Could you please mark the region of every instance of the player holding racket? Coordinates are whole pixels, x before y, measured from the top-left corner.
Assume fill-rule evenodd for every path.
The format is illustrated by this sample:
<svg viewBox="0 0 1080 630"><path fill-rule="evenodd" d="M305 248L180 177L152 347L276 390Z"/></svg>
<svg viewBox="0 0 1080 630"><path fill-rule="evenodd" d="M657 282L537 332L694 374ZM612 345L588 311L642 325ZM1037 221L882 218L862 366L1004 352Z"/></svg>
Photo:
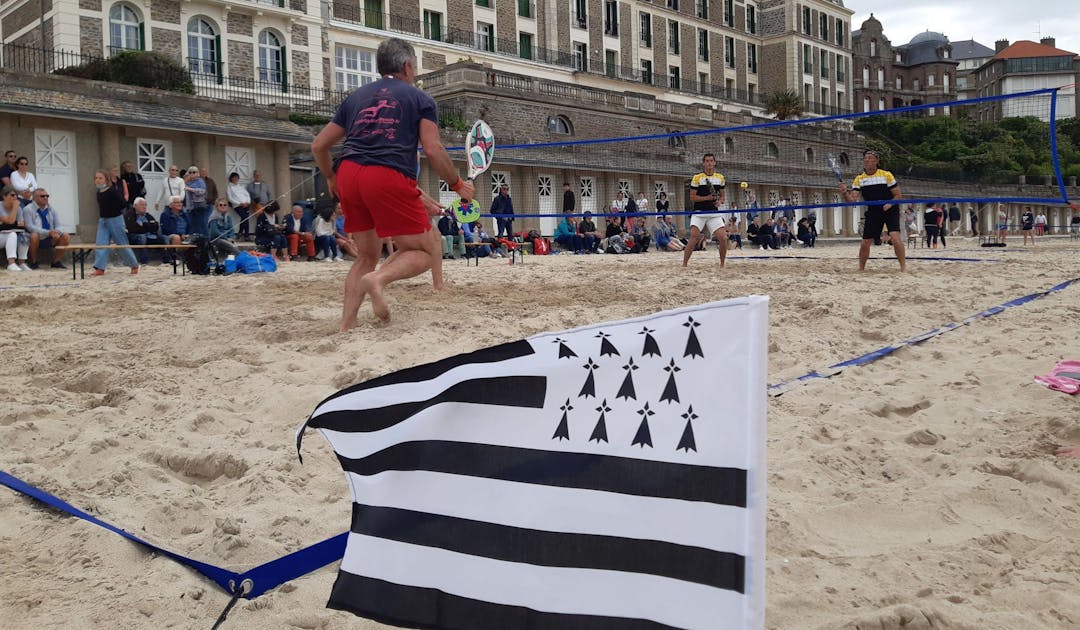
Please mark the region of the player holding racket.
<svg viewBox="0 0 1080 630"><path fill-rule="evenodd" d="M683 266L686 267L694 250L708 234L719 240L720 267L724 266L726 259L728 236L726 225L726 217L721 213L709 213L725 207L725 179L722 174L715 172L716 160L713 153L705 153L702 162L703 171L693 176L690 185L690 200L696 213L692 216L689 242L683 251Z"/></svg>
<svg viewBox="0 0 1080 630"><path fill-rule="evenodd" d="M900 204L869 204L864 217L862 239L859 252L859 270L864 271L873 241L880 237L883 226L887 226L888 233L902 272L906 271L905 246L900 234ZM849 202L857 201L860 195L865 202L882 201L901 198L901 193L897 182L890 172L878 168L880 159L878 153L868 149L864 154L864 172L856 176L850 191L842 180L839 185L839 190Z"/></svg>
<svg viewBox="0 0 1080 630"><path fill-rule="evenodd" d="M356 245L359 255L346 278L341 331L354 328L365 294L370 296L374 314L386 322L391 316L383 295L384 288L393 281L413 277L433 268L433 262L442 260L440 243L427 232L432 228L430 217L441 213L441 206L416 186L417 148L422 145L433 168L463 199L472 199L474 186L461 178L440 141L436 103L431 97L413 85L417 71L415 50L406 41L394 37L383 42L376 52L376 63L381 79L353 91L340 106L332 121L321 131L312 143L312 152L332 194L340 198L345 216L345 229ZM380 243L382 237L392 237L398 249L377 271ZM336 172L333 167L330 149L344 139ZM442 278L435 278L438 287Z"/></svg>

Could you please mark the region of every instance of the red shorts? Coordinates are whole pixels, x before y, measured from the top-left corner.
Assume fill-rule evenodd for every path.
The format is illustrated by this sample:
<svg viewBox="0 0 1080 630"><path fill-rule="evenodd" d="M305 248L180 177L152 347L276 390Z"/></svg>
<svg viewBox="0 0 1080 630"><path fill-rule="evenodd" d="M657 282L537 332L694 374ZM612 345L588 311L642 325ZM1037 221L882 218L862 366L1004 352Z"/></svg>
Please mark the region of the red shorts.
<svg viewBox="0 0 1080 630"><path fill-rule="evenodd" d="M431 221L428 213L422 202L416 182L395 169L374 165L362 166L348 160L342 160L337 171L336 184L345 219L344 229L346 233L362 232L374 229L379 237L387 237L422 234L431 228Z"/></svg>

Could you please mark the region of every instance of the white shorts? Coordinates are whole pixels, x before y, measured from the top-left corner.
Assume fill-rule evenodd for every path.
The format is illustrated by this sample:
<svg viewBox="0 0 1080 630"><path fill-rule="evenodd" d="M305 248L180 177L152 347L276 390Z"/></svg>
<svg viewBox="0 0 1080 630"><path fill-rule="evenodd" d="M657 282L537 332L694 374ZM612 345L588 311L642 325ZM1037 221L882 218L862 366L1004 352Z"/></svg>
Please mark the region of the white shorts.
<svg viewBox="0 0 1080 630"><path fill-rule="evenodd" d="M722 214L694 214L691 218L691 227L696 227L704 233L707 237L711 237L719 228L726 228L727 222L727 216Z"/></svg>

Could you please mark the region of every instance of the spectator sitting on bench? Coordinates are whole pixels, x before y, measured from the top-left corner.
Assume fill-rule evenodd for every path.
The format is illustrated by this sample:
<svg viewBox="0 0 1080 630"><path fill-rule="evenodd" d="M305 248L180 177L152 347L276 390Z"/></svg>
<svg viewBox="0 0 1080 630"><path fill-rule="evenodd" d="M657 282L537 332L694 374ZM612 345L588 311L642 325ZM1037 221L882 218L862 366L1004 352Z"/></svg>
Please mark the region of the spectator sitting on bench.
<svg viewBox="0 0 1080 630"><path fill-rule="evenodd" d="M600 241L603 239L604 235L598 231L591 212L587 211L583 213L583 218L578 222L577 227L578 233L584 238L591 237L591 241L593 245L593 251L600 254L602 251L599 246Z"/></svg>
<svg viewBox="0 0 1080 630"><path fill-rule="evenodd" d="M148 203L144 197L137 197L132 204L132 210L125 212L125 223L130 245L158 245L165 244L165 240L160 233L159 222L148 211ZM148 249L135 249L135 254L141 266L148 263L149 258Z"/></svg>
<svg viewBox="0 0 1080 630"><path fill-rule="evenodd" d="M810 225L808 218L804 217L798 221L797 228L797 239L808 247L815 247L816 235Z"/></svg>
<svg viewBox="0 0 1080 630"><path fill-rule="evenodd" d="M647 252L650 244L651 238L649 231L646 227L645 217L636 217L636 219L628 217L627 221L633 221L633 226L630 230L630 234L634 241L633 253L642 253Z"/></svg>
<svg viewBox="0 0 1080 630"><path fill-rule="evenodd" d="M465 255L464 233L456 218L455 209L462 207L461 199L457 199L445 210L437 225L441 238L442 254L443 258L456 259ZM467 207L470 202L465 202Z"/></svg>
<svg viewBox="0 0 1080 630"><path fill-rule="evenodd" d="M757 217L754 217L751 221L747 228L747 239L751 245L761 246L762 242L760 238L760 232L761 228Z"/></svg>
<svg viewBox="0 0 1080 630"><path fill-rule="evenodd" d="M276 200L271 202L265 206L256 205L252 213L257 215L255 242L257 246L277 256L279 260L288 261L289 257L287 250L288 244L286 237L282 233L283 227L278 224L277 213L281 210Z"/></svg>
<svg viewBox="0 0 1080 630"><path fill-rule="evenodd" d="M54 247L52 267L61 269L65 268L61 260L65 251L54 249L58 246L68 246L70 241L68 234L60 230L60 222L57 214L49 202L50 196L44 188L39 188L33 192L33 201L22 209L22 220L26 231L29 236L28 251L29 266L34 269L38 268L37 255L40 247Z"/></svg>
<svg viewBox="0 0 1080 630"><path fill-rule="evenodd" d="M564 217L558 224L554 233L554 241L568 251L572 251L575 255L590 253L585 251L584 239L577 231L576 221L571 215L564 215Z"/></svg>
<svg viewBox="0 0 1080 630"><path fill-rule="evenodd" d="M27 246L19 243L19 231L21 227L18 222L20 208L18 195L14 188L5 185L0 193L2 197L2 207L0 207L0 242L6 250L8 264L7 269L12 272L21 272L30 268L26 265L20 266L17 261L20 255L25 257L25 250Z"/></svg>
<svg viewBox="0 0 1080 630"><path fill-rule="evenodd" d="M734 215L728 218L727 225L728 237L729 241L734 242L737 249L742 249L742 238L738 226L738 217Z"/></svg>
<svg viewBox="0 0 1080 630"><path fill-rule="evenodd" d="M190 216L183 208L183 199L177 195L169 196L169 206L161 215L160 225L163 244L172 245L179 245L186 240L191 232ZM165 249L163 255L163 262L173 263L176 255L175 250Z"/></svg>
<svg viewBox="0 0 1080 630"><path fill-rule="evenodd" d="M355 259L358 258L358 252L354 244L345 231L344 226L344 217L342 208L340 202L335 204L333 219L334 217L335 237L339 249L343 254L351 256Z"/></svg>
<svg viewBox="0 0 1080 630"><path fill-rule="evenodd" d="M235 243L236 233L229 211L231 207L226 198L219 198L215 201L214 210L208 223L209 237L209 244L217 262L221 263L230 255L234 256L238 254L239 250Z"/></svg>
<svg viewBox="0 0 1080 630"><path fill-rule="evenodd" d="M323 208L317 212L314 222L314 229L316 247L323 253L323 260L326 262L341 262L344 260L341 256L335 236L335 229L333 221L333 210L329 208Z"/></svg>
<svg viewBox="0 0 1080 630"><path fill-rule="evenodd" d="M629 237L623 227L623 217L619 215L614 215L607 218L607 224L605 234L605 252L610 253L619 254L630 253L632 246L628 241Z"/></svg>
<svg viewBox="0 0 1080 630"><path fill-rule="evenodd" d="M463 232L465 243L475 243L479 244L472 247L466 247L466 257L472 256L477 258L486 257L492 255L491 247L487 244L483 244L480 234L480 223L477 221L472 223L465 223L461 224Z"/></svg>
<svg viewBox="0 0 1080 630"><path fill-rule="evenodd" d="M765 223L759 229L758 239L762 250L771 249L779 249L777 241L773 219L771 217L766 219Z"/></svg>
<svg viewBox="0 0 1080 630"><path fill-rule="evenodd" d="M661 215L654 224L652 229L654 241L658 250L663 249L669 251L681 251L685 248L685 244L678 236L678 229L670 220L666 215Z"/></svg>
<svg viewBox="0 0 1080 630"><path fill-rule="evenodd" d="M293 258L299 258L299 243L304 242L307 253L307 261L314 261L316 251L310 218L306 217L302 205L293 205L290 215L284 217L284 233L288 243L289 255Z"/></svg>

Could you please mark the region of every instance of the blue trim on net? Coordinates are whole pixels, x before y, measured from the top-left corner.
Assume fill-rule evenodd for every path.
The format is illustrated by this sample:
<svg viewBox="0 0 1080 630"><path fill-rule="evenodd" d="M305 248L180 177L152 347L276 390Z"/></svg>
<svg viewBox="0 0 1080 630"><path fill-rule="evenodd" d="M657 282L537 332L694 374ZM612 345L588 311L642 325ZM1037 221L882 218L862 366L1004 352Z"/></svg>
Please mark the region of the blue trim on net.
<svg viewBox="0 0 1080 630"><path fill-rule="evenodd" d="M1061 170L1057 144L1057 131L1056 114L1058 93L1056 89L1051 99L1050 112L1050 137L1052 161L1054 169L1054 173L1057 179L1059 191L1062 199L1068 201L1067 193Z"/></svg>

